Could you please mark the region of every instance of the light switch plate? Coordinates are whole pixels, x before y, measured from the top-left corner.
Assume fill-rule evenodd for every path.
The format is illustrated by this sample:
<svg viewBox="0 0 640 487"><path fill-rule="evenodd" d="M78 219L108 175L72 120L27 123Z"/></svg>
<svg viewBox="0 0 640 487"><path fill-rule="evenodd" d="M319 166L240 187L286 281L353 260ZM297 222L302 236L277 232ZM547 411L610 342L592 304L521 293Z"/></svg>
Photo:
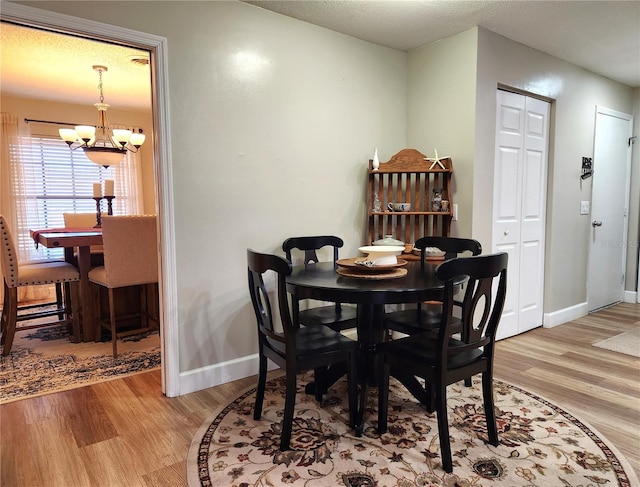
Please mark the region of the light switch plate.
<svg viewBox="0 0 640 487"><path fill-rule="evenodd" d="M583 215L588 215L590 210L590 202L588 201L581 201L580 208L580 214Z"/></svg>
<svg viewBox="0 0 640 487"><path fill-rule="evenodd" d="M453 210L452 221L458 221L458 206L457 204L453 204Z"/></svg>

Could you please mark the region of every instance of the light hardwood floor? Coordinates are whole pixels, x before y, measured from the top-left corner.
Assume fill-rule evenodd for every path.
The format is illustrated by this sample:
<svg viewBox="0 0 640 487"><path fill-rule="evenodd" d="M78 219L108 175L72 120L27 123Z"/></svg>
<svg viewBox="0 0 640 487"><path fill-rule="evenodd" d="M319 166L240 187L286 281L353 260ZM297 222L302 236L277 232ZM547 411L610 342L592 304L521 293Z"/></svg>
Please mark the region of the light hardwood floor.
<svg viewBox="0 0 640 487"><path fill-rule="evenodd" d="M186 486L186 455L195 432L214 409L230 400L246 387L255 385L256 379L252 377L177 398L165 398L160 391L160 372L154 371L86 387L0 406L0 483L3 487L20 486L74 487L79 486ZM640 474L640 359L593 347L593 343L640 326L640 305L621 304L615 307L551 329L539 329L499 342L497 347L495 377L540 394L595 427L625 455L636 471Z"/></svg>

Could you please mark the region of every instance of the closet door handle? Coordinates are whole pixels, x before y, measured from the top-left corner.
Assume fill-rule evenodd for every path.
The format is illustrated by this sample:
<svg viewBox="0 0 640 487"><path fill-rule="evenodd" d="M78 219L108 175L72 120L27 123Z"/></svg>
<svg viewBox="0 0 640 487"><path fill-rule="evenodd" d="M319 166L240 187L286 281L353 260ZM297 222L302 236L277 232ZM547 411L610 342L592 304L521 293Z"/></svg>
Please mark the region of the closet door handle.
<svg viewBox="0 0 640 487"><path fill-rule="evenodd" d="M602 226L602 222L600 221L595 220L592 222L592 226L594 227L598 227Z"/></svg>

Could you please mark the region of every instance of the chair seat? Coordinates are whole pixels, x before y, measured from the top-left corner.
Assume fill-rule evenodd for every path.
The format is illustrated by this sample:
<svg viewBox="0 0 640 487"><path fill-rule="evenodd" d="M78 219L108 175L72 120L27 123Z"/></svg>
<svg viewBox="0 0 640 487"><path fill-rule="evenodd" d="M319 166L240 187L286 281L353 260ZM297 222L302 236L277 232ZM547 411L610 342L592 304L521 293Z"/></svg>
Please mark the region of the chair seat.
<svg viewBox="0 0 640 487"><path fill-rule="evenodd" d="M337 331L344 329L356 327L357 309L352 306L343 306L337 310L335 305L329 306L322 306L300 311L298 316L300 324L307 326L315 326L319 325L328 326Z"/></svg>
<svg viewBox="0 0 640 487"><path fill-rule="evenodd" d="M138 285L151 284L156 283L158 279L130 279L122 280L108 279L106 268L105 266L100 266L90 270L88 277L90 281L105 287L108 288L114 288Z"/></svg>
<svg viewBox="0 0 640 487"><path fill-rule="evenodd" d="M420 333L426 330L433 330L438 329L441 323L442 317L440 312L432 310L420 310L418 315L418 310L414 309L391 312L385 314L385 324L388 329L409 335ZM454 318L452 326L455 329L459 328L461 324L460 320Z"/></svg>
<svg viewBox="0 0 640 487"><path fill-rule="evenodd" d="M36 264L20 264L18 275L18 286L49 284L53 283L78 281L80 276L77 268L72 265L62 261L50 261Z"/></svg>
<svg viewBox="0 0 640 487"><path fill-rule="evenodd" d="M396 356L412 361L423 362L426 367L435 367L437 360L437 336L431 332L424 332L412 336L398 339L384 343L379 345L380 349L386 352L388 351ZM468 364L472 362L482 355L482 349L477 348L454 356L448 361L449 369L454 369ZM448 342L449 349L464 345L464 342L451 337Z"/></svg>
<svg viewBox="0 0 640 487"><path fill-rule="evenodd" d="M296 349L298 357L302 358L308 355L313 355L326 352L334 352L348 350L357 348L357 342L327 327L300 327L296 333ZM285 353L285 344L267 339L272 348L284 355Z"/></svg>

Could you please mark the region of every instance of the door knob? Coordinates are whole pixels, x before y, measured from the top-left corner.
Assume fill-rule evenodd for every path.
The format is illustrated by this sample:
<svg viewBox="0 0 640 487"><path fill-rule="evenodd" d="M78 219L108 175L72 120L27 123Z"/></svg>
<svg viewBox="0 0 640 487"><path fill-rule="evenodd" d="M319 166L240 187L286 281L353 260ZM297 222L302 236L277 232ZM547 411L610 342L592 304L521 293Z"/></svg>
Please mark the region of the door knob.
<svg viewBox="0 0 640 487"><path fill-rule="evenodd" d="M598 227L602 226L602 222L600 221L595 220L592 222L592 226L594 227Z"/></svg>

